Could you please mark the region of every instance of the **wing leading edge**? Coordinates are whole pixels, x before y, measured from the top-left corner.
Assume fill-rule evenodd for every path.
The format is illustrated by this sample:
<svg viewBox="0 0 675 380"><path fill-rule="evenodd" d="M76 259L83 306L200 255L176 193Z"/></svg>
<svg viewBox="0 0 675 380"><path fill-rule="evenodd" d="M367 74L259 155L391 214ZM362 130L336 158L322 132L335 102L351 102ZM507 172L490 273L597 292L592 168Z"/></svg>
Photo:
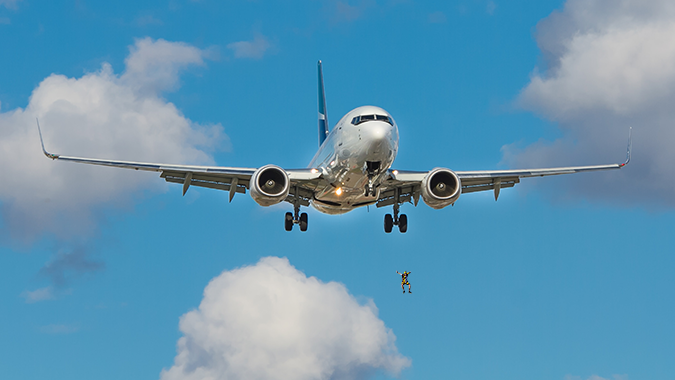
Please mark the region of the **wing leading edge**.
<svg viewBox="0 0 675 380"><path fill-rule="evenodd" d="M539 177L595 171L621 169L630 162L632 146L632 127L629 132L626 158L625 162L617 164L547 168L507 170L463 171L453 172L460 178L462 187L462 194L481 191L493 190L495 194L495 200L497 200L501 189L512 187L519 183L521 178ZM381 194L378 200L377 206L381 207L393 204L396 197L401 202L413 200L416 206L420 195L421 183L429 171L414 171L390 170L389 178L385 184L386 188Z"/></svg>
<svg viewBox="0 0 675 380"><path fill-rule="evenodd" d="M231 201L236 193L245 193L249 186L250 179L257 169L253 168L209 166L181 165L98 159L77 157L54 154L50 153L45 149L40 126L38 121L38 128L42 150L45 156L53 160L69 161L78 163L112 167L155 172L161 172L160 177L164 178L167 182L183 184L183 196L190 186L195 186L227 191L229 192L229 200ZM320 174L310 169L284 169L288 175L295 192L289 195L286 201L292 202L294 196L302 197L306 193L304 189L320 178Z"/></svg>

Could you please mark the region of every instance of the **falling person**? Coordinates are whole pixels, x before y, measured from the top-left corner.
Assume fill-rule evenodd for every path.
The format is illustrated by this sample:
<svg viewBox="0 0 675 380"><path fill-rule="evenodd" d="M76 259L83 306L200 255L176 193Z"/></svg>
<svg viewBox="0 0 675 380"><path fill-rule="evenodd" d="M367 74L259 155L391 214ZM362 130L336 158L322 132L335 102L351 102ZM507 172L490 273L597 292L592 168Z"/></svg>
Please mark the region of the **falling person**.
<svg viewBox="0 0 675 380"><path fill-rule="evenodd" d="M402 273L398 273L400 272L396 271L397 274L401 275L402 279L401 286L404 294L405 292L404 285L408 285L408 292L411 293L411 286L407 279L411 272L407 272L405 271Z"/></svg>

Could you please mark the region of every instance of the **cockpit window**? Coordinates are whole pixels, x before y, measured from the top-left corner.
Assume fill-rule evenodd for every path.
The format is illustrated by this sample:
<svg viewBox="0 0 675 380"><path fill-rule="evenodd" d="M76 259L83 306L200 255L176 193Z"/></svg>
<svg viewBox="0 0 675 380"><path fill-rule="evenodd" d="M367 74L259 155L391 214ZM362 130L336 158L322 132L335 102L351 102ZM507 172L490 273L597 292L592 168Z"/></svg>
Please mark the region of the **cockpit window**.
<svg viewBox="0 0 675 380"><path fill-rule="evenodd" d="M390 117L383 115L359 115L361 116L357 116L352 119L352 124L354 125L358 125L365 122L374 120L383 121L393 126L393 122Z"/></svg>
<svg viewBox="0 0 675 380"><path fill-rule="evenodd" d="M377 120L385 121L386 122L390 124L392 124L389 117L384 115L375 115Z"/></svg>

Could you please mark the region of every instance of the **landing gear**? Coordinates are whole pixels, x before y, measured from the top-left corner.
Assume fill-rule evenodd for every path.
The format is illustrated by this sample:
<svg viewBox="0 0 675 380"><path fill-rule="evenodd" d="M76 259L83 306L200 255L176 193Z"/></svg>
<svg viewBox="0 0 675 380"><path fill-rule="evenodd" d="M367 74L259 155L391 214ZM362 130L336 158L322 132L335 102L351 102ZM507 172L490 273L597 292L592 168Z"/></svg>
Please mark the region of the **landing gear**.
<svg viewBox="0 0 675 380"><path fill-rule="evenodd" d="M375 197L376 193L375 191L375 187L373 183L373 177L380 172L380 168L381 164L379 161L376 162L366 161L365 171L368 177L368 183L365 187L365 191L364 192L365 196L370 197Z"/></svg>
<svg viewBox="0 0 675 380"><path fill-rule="evenodd" d="M386 214L384 218L384 229L386 233L391 233L393 226L394 222L391 214Z"/></svg>
<svg viewBox="0 0 675 380"><path fill-rule="evenodd" d="M369 178L369 183L366 185L364 193L366 197L375 197L375 190L374 186L372 182L372 178Z"/></svg>
<svg viewBox="0 0 675 380"><path fill-rule="evenodd" d="M291 231L293 227L294 222L293 218L293 214L291 212L287 212L285 215L285 230L287 231Z"/></svg>
<svg viewBox="0 0 675 380"><path fill-rule="evenodd" d="M396 218L396 213L393 218L391 214L386 214L384 218L384 227L385 233L391 233L394 225L398 226L400 233L406 233L408 225L407 216L406 214L402 214Z"/></svg>
<svg viewBox="0 0 675 380"><path fill-rule="evenodd" d="M398 226L400 233L406 233L408 225L407 214L402 214L399 216L400 205L398 201L398 189L396 189L394 197L393 216L390 214L386 214L384 218L384 227L385 233L391 233L394 225Z"/></svg>
<svg viewBox="0 0 675 380"><path fill-rule="evenodd" d="M290 232L293 228L293 224L299 224L300 230L303 232L307 231L308 225L308 217L307 213L300 213L300 202L297 196L297 188L296 191L294 207L294 213L288 212L285 215L285 230Z"/></svg>
<svg viewBox="0 0 675 380"><path fill-rule="evenodd" d="M403 233L407 232L407 215L405 214L401 214L403 215L400 215L398 223L399 230L402 234Z"/></svg>
<svg viewBox="0 0 675 380"><path fill-rule="evenodd" d="M308 225L308 217L307 213L301 213L297 218L298 213L297 211L295 219L293 213L287 212L285 215L285 231L292 231L294 224L299 224L300 230L303 232L307 231Z"/></svg>

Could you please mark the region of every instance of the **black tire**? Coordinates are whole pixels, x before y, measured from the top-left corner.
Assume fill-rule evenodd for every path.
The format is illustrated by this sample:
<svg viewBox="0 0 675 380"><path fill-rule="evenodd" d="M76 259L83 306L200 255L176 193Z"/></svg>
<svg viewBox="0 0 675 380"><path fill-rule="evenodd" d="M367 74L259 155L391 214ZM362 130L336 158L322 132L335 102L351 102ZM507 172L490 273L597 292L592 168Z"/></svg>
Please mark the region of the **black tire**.
<svg viewBox="0 0 675 380"><path fill-rule="evenodd" d="M307 230L308 226L308 217L307 213L302 213L300 216L300 223L299 221L300 230L304 232L305 231Z"/></svg>
<svg viewBox="0 0 675 380"><path fill-rule="evenodd" d="M393 226L393 218L391 214L386 214L384 218L384 227L385 233L391 233Z"/></svg>
<svg viewBox="0 0 675 380"><path fill-rule="evenodd" d="M285 214L285 230L287 231L291 231L293 227L293 214L290 212L289 212Z"/></svg>
<svg viewBox="0 0 675 380"><path fill-rule="evenodd" d="M407 217L405 214L401 214L399 218L399 222L398 227L399 225L399 231L402 233L406 233L407 231L408 224Z"/></svg>

